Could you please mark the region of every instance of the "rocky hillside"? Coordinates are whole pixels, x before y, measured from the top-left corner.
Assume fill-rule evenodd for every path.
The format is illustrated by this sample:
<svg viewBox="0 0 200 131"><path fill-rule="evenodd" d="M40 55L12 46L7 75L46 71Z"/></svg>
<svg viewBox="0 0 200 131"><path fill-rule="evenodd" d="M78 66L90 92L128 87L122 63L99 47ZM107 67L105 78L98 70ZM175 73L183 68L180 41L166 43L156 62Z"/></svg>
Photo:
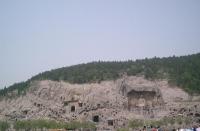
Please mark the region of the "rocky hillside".
<svg viewBox="0 0 200 131"><path fill-rule="evenodd" d="M2 99L0 102L0 119L3 120L14 121L40 119L47 119L65 122L78 121L82 122L87 121L95 123L98 130L116 130L119 128L124 128L128 127L135 128L135 125L129 124L134 120L160 120L164 119L165 123L162 125L173 127L177 126L182 127L192 124L200 124L200 96L191 96L187 93L178 87L169 85L166 80L156 80L152 81L148 80L143 77L133 76L125 76L115 80L105 81L98 83L73 84L62 81L58 82L49 80L32 81L29 88L25 94L14 99ZM8 95L15 95L17 91L13 91ZM181 119L176 120L177 115L181 117ZM143 126L144 122L137 126Z"/></svg>

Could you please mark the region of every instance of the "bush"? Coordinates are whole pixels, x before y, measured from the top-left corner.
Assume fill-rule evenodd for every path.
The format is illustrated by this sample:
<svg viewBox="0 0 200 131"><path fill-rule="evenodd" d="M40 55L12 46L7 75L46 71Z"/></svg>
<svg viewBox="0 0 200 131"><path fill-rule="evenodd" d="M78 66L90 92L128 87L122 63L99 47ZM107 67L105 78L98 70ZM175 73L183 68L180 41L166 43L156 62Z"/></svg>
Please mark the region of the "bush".
<svg viewBox="0 0 200 131"><path fill-rule="evenodd" d="M144 121L142 120L133 120L129 122L129 127L133 128L142 127L144 125Z"/></svg>
<svg viewBox="0 0 200 131"><path fill-rule="evenodd" d="M4 121L0 121L0 131L6 131L10 126L10 124L8 122Z"/></svg>
<svg viewBox="0 0 200 131"><path fill-rule="evenodd" d="M92 129L96 128L95 125L89 122L77 122L75 121L67 123L54 121L55 120L24 120L22 121L18 121L14 123L14 129L16 129L18 131L24 129L24 130L37 129L45 129L43 128L48 129L74 129L85 128Z"/></svg>
<svg viewBox="0 0 200 131"><path fill-rule="evenodd" d="M165 117L159 120L133 120L129 122L129 127L135 129L133 128L137 128L141 127L139 128L146 126L151 126L149 125L156 126L172 126L176 124L181 125L187 125L191 124L192 120L192 118L188 117L181 116L178 116L174 117Z"/></svg>
<svg viewBox="0 0 200 131"><path fill-rule="evenodd" d="M127 128L121 128L117 129L117 131L129 131L129 129Z"/></svg>

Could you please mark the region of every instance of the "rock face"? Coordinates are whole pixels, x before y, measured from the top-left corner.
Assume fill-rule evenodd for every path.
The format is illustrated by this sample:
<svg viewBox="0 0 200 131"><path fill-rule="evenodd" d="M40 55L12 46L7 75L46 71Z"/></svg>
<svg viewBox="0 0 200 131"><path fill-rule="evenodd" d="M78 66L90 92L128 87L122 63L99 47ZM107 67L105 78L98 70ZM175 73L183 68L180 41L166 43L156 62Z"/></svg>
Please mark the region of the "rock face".
<svg viewBox="0 0 200 131"><path fill-rule="evenodd" d="M142 91L132 90L127 94L128 100L128 109L131 110L129 109L140 108L153 108L157 106L162 106L163 104L162 98L160 94L155 91L148 91L144 90Z"/></svg>
<svg viewBox="0 0 200 131"><path fill-rule="evenodd" d="M189 95L179 88L175 87L170 87L166 80L158 81L149 81L141 77L135 77L126 77L113 81L105 81L100 83L84 84L71 84L64 82L57 82L45 80L46 81L33 81L26 95L18 97L14 99L4 99L0 101L0 119L14 120L29 119L39 119L37 118L53 119L66 122L75 120L80 121L91 121L97 123L98 130L104 130L109 129L113 130L117 128L127 126L129 120L136 119L156 119L171 115L172 116L176 114L190 115L200 118L200 104L199 100L191 101L187 106L186 102L190 99Z"/></svg>
<svg viewBox="0 0 200 131"><path fill-rule="evenodd" d="M159 108L161 110L164 106L164 102L162 96L162 95L159 88L154 85L145 86L141 84L142 85L128 85L126 81L127 78L124 78L122 81L121 85L119 89L119 93L124 96L127 97L128 101L128 110L130 111L138 114L139 113L146 117L154 117L154 114L156 113L153 113L155 110Z"/></svg>

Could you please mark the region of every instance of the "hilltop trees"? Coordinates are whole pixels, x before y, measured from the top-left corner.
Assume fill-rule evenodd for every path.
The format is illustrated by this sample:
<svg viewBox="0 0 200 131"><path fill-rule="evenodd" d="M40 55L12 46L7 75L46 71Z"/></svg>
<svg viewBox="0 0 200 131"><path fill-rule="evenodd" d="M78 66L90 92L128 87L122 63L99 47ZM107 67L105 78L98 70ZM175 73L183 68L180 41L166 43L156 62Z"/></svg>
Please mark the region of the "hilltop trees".
<svg viewBox="0 0 200 131"><path fill-rule="evenodd" d="M115 62L117 61L111 62L105 62L99 61L86 64L81 64L73 66L56 69L49 71L44 72L37 75L28 80L28 81L15 84L7 88L2 89L0 92L0 96L5 96L9 92L13 90L17 89L19 95L24 94L26 90L29 86L30 82L34 80L46 80L46 79L55 81L59 81L61 80L72 83L100 82L104 80L114 80L120 77L120 73L121 74L125 72L129 75L142 75L146 78L151 80L167 78L170 84L174 84L181 87L185 90L190 93L200 93L200 52L199 54L177 57L159 58L155 57L150 59L146 59L133 61Z"/></svg>

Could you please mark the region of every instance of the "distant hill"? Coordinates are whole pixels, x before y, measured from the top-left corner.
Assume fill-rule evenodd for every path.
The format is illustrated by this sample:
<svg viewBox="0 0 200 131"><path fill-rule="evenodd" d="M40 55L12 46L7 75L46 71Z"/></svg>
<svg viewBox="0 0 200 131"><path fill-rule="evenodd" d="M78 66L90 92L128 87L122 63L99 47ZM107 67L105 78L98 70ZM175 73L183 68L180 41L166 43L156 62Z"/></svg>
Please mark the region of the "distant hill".
<svg viewBox="0 0 200 131"><path fill-rule="evenodd" d="M146 79L154 80L155 79L168 79L169 83L176 85L182 88L186 91L191 94L195 93L200 94L200 53L186 56L175 57L175 56L171 57L167 57L161 58L156 57L149 59L145 59L133 61L132 60L119 62L120 61L106 62L100 61L83 64L55 69L41 73L24 82L16 83L9 87L4 89L0 90L0 96L6 96L10 91L17 90L18 95L25 93L27 88L28 88L31 81L38 80L46 80L61 81L61 80L72 83L83 83L100 82L104 80L114 80L120 77L124 73L130 76L133 75L144 75Z"/></svg>

